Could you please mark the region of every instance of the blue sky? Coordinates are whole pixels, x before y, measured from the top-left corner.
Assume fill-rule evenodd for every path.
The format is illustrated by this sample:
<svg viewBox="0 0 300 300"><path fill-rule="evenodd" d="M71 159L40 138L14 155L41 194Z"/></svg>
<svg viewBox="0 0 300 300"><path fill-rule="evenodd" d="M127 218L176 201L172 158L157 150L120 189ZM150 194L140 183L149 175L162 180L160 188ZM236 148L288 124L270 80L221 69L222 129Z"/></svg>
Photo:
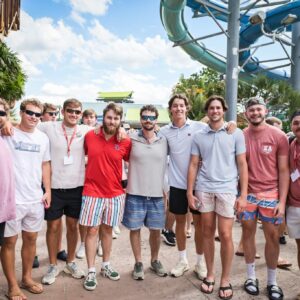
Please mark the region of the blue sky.
<svg viewBox="0 0 300 300"><path fill-rule="evenodd" d="M166 104L174 86L182 73L187 76L202 69L201 64L193 60L178 47L173 48L161 23L159 12L160 0L21 0L21 31L11 32L6 41L13 51L17 52L22 62L24 69L28 76L25 98L35 97L44 102L62 103L67 98L74 97L84 101L95 101L98 91L134 91L134 102L139 103L155 103ZM192 11L186 7L185 14L185 19L192 34L197 37L220 31L210 18L191 19ZM225 56L226 46L225 35L204 41L207 47L219 51ZM275 53L277 57L282 56L276 46L272 46L272 51L263 48L257 52L260 58L267 58Z"/></svg>
<svg viewBox="0 0 300 300"><path fill-rule="evenodd" d="M160 20L159 11L159 0L42 0L21 0L21 31L11 32L6 41L12 50L17 52L28 75L25 97L36 97L43 101L59 103L70 97L75 97L83 101L95 101L98 91L122 91L133 90L135 103L167 103L172 88L177 82L181 74L187 76L197 71L201 68L200 64L191 60L181 49L172 47L172 43L168 39Z"/></svg>

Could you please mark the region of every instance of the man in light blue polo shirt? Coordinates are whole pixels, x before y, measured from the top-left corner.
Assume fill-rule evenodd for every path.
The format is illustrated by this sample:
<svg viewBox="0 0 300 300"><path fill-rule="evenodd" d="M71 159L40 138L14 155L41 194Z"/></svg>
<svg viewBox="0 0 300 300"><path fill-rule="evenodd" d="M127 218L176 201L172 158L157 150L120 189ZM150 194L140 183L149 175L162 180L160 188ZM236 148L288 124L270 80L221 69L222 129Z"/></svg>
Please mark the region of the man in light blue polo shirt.
<svg viewBox="0 0 300 300"><path fill-rule="evenodd" d="M208 294L213 292L215 280L214 269L214 236L216 228L216 218L218 221L218 228L221 245L221 251L222 271L220 283L219 296L222 299L231 299L233 294L230 282L230 272L233 256L233 252L232 229L234 217L234 208L237 207L238 211L242 211L246 206L248 178L245 141L243 133L240 129L236 129L231 135L226 134L225 123L223 118L227 107L223 98L219 96L211 96L207 101L205 105L205 110L209 119L209 126L198 132L194 135L188 174L188 179L187 194L190 208L198 209L202 214L202 218L204 241L204 251L207 268L207 276L201 285L201 292ZM237 193L238 178L239 178L241 195L237 198ZM199 163L202 159L202 165L199 169ZM195 189L195 195L192 193Z"/></svg>

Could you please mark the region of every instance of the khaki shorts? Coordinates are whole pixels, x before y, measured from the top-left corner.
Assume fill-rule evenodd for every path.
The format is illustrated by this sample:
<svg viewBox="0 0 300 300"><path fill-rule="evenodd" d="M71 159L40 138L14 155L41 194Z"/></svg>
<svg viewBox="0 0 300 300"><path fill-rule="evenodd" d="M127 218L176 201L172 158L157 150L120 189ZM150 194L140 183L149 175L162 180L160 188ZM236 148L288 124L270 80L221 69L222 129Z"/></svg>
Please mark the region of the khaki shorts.
<svg viewBox="0 0 300 300"><path fill-rule="evenodd" d="M199 211L202 213L212 212L216 212L219 215L228 218L234 218L234 209L235 203L237 198L236 195L229 193L211 193L207 192L195 191L195 196L199 199L200 203L200 206Z"/></svg>
<svg viewBox="0 0 300 300"><path fill-rule="evenodd" d="M297 207L289 206L286 211L286 220L288 229L289 237L295 239L300 239L300 207Z"/></svg>

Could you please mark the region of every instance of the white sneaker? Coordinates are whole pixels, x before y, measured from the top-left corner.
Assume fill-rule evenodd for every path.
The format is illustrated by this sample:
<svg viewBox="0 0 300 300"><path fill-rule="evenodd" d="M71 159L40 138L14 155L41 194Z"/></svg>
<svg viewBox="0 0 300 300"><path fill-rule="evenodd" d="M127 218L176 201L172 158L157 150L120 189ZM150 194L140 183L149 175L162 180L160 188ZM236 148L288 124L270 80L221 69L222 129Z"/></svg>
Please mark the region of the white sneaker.
<svg viewBox="0 0 300 300"><path fill-rule="evenodd" d="M85 244L83 243L81 243L79 248L76 254L76 256L78 259L82 259L85 258Z"/></svg>
<svg viewBox="0 0 300 300"><path fill-rule="evenodd" d="M54 283L59 273L58 267L55 265L50 265L48 268L47 272L42 278L42 283L45 284L50 285Z"/></svg>
<svg viewBox="0 0 300 300"><path fill-rule="evenodd" d="M115 233L115 234L119 235L121 232L119 226L115 226L114 225L113 230Z"/></svg>
<svg viewBox="0 0 300 300"><path fill-rule="evenodd" d="M112 230L112 239L117 239L118 237L118 235L114 232L116 231Z"/></svg>
<svg viewBox="0 0 300 300"><path fill-rule="evenodd" d="M80 270L75 262L70 262L72 263L66 263L65 267L63 271L67 274L70 274L73 278L80 279L86 276L83 270Z"/></svg>
<svg viewBox="0 0 300 300"><path fill-rule="evenodd" d="M103 256L103 252L102 248L101 241L98 242L97 251L97 255L101 257Z"/></svg>
<svg viewBox="0 0 300 300"><path fill-rule="evenodd" d="M207 275L207 270L205 260L203 260L205 259L201 260L199 264L196 264L194 268L194 272L197 276L199 280L203 280Z"/></svg>
<svg viewBox="0 0 300 300"><path fill-rule="evenodd" d="M189 270L189 265L187 260L180 260L175 267L171 270L170 274L174 277L178 277L182 276L185 272Z"/></svg>

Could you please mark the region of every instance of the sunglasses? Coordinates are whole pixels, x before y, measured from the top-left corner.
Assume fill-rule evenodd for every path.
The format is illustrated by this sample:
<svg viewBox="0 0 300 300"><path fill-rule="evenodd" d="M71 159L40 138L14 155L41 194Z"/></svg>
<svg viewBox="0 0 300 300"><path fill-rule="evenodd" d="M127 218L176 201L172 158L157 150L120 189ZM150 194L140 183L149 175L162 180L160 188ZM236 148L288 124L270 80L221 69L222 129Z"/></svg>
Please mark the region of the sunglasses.
<svg viewBox="0 0 300 300"><path fill-rule="evenodd" d="M35 112L30 110L23 110L23 113L24 111L27 115L32 116L34 116L38 118L40 118L42 115L42 113Z"/></svg>
<svg viewBox="0 0 300 300"><path fill-rule="evenodd" d="M143 121L148 121L146 120L154 121L158 118L156 116L152 116L142 115L141 118Z"/></svg>
<svg viewBox="0 0 300 300"><path fill-rule="evenodd" d="M2 117L7 116L7 115L6 111L4 111L0 110L0 117Z"/></svg>
<svg viewBox="0 0 300 300"><path fill-rule="evenodd" d="M47 113L51 116L57 116L58 112L45 112Z"/></svg>
<svg viewBox="0 0 300 300"><path fill-rule="evenodd" d="M75 112L76 115L80 115L81 114L81 110L77 110L68 108L67 107L66 112L70 114L74 114Z"/></svg>

